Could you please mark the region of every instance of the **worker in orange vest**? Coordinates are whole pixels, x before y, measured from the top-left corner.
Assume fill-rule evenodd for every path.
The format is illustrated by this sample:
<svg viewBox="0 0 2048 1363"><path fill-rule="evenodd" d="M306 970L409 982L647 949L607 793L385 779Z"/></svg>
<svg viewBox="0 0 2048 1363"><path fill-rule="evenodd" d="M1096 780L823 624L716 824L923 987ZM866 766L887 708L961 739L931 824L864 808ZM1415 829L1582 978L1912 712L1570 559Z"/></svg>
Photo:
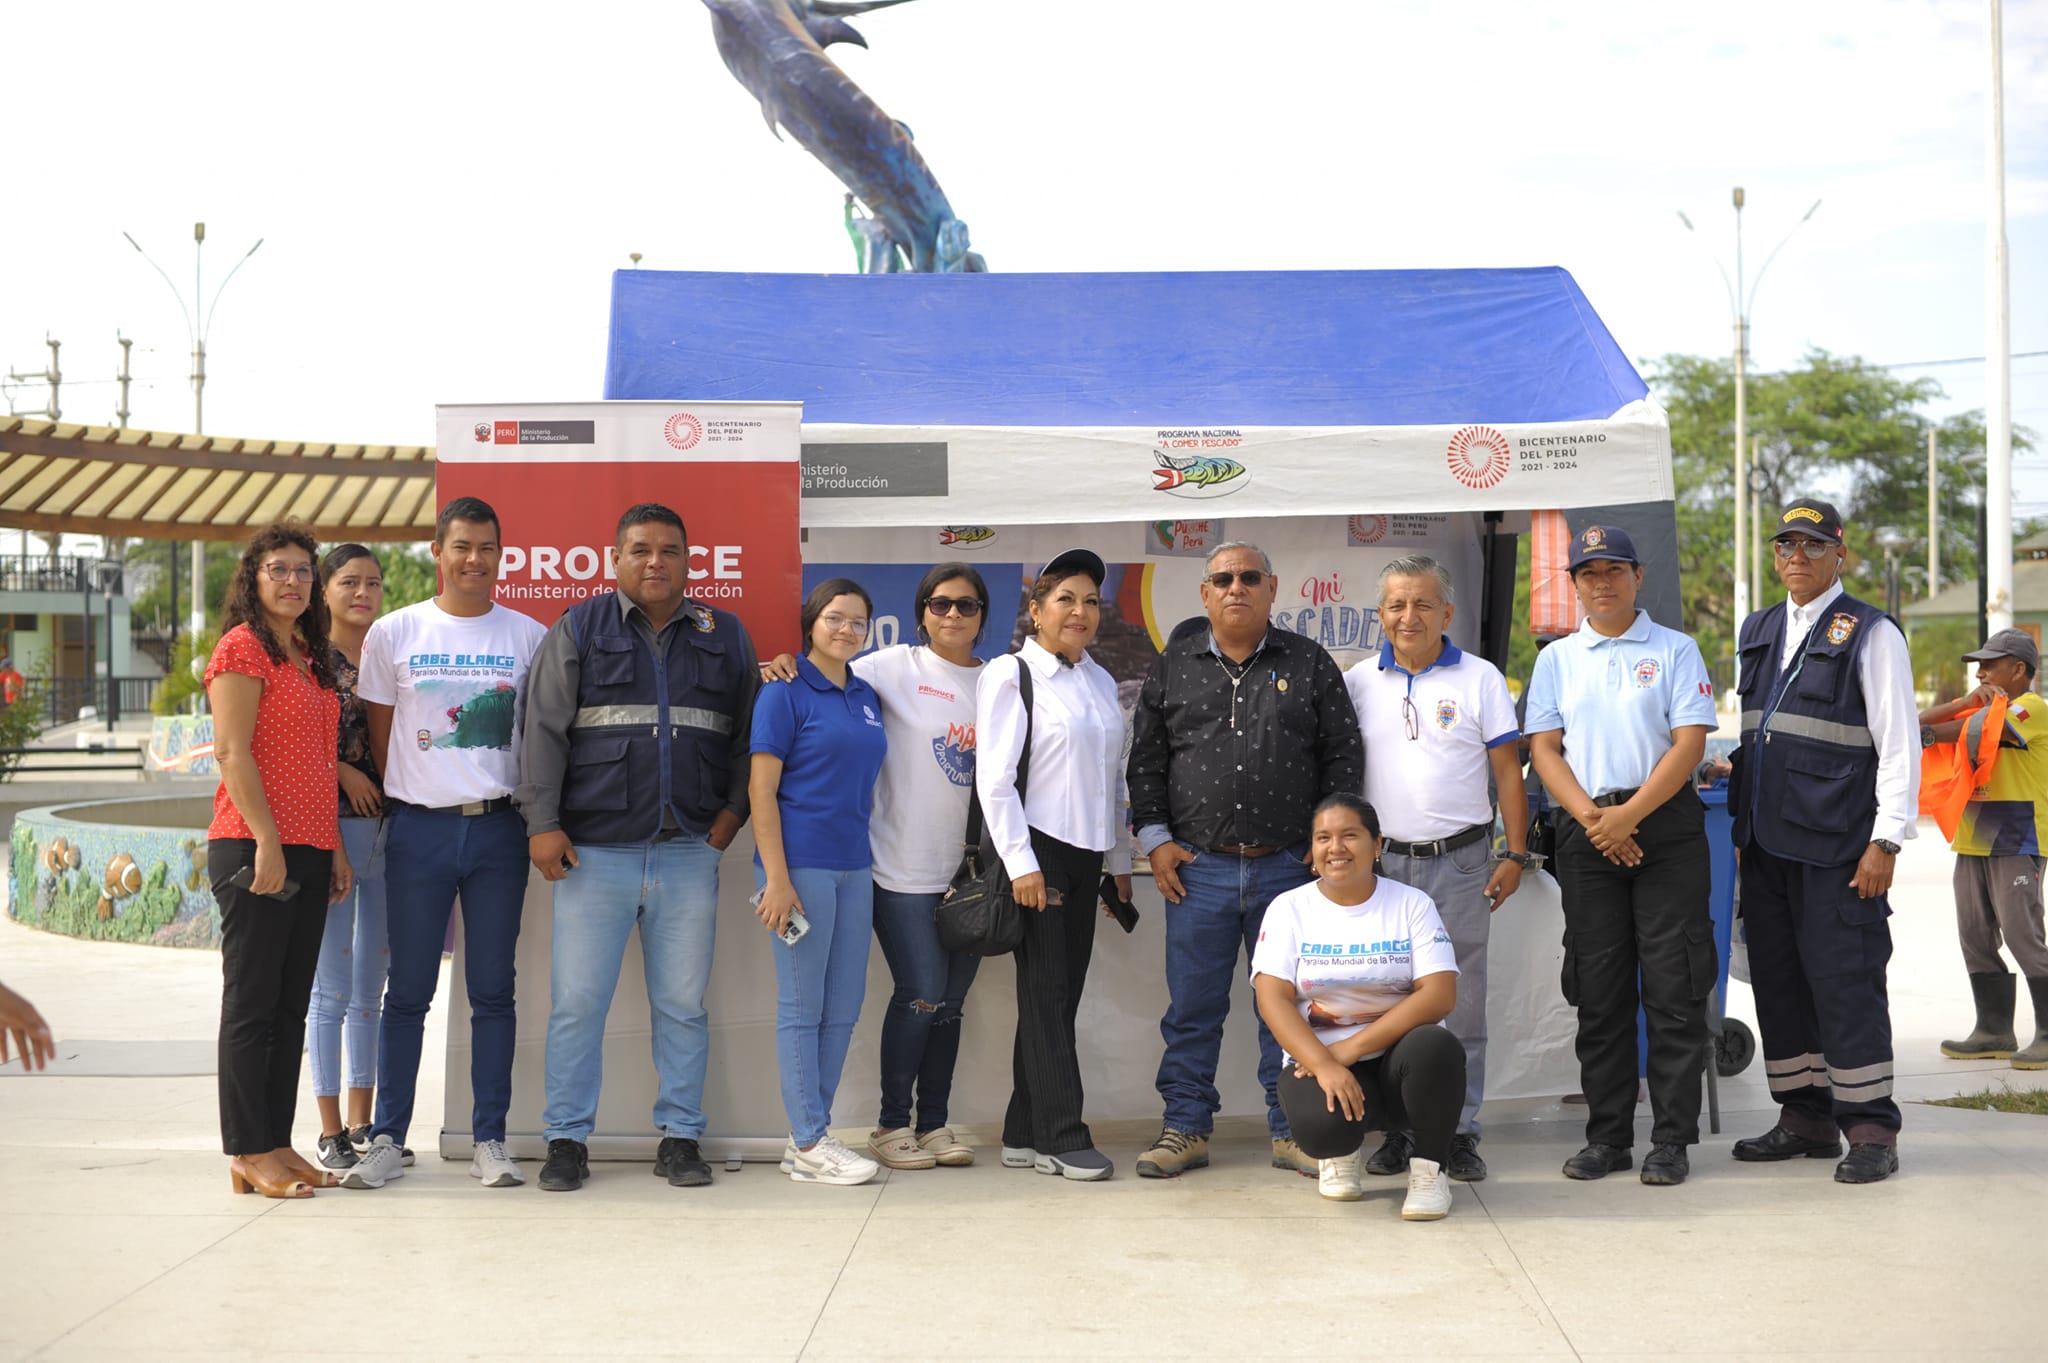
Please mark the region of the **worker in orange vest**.
<svg viewBox="0 0 2048 1363"><path fill-rule="evenodd" d="M1960 943L1975 1003L1977 1025L1967 1038L1940 1043L1943 1055L1961 1059L2008 1058L2016 1069L2048 1069L2048 940L2044 940L2042 879L2048 835L2048 703L2033 690L2040 667L2039 647L2027 632L2009 628L1998 632L1963 659L1976 663L1979 687L1968 696L1921 712L1923 747L1970 738L1968 714L2002 698L2005 718L1995 764L1965 805L1950 844L1957 857L1953 881ZM2014 1023L2017 982L2000 957L2001 940L2027 979L2034 1009L2035 1034L2029 1046L2019 1049Z"/></svg>

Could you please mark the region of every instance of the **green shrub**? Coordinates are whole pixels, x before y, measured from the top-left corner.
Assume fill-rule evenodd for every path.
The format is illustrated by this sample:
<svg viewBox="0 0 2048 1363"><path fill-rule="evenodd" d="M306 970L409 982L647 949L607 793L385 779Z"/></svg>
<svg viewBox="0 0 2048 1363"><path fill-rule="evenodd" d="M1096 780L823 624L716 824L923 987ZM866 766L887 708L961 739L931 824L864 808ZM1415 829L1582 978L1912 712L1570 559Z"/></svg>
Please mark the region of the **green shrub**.
<svg viewBox="0 0 2048 1363"><path fill-rule="evenodd" d="M208 631L197 636L187 633L178 637L166 675L158 686L151 703L152 712L160 717L186 713L188 699L203 694L203 689L192 664L197 659L203 672L205 660L209 659L218 637L216 632Z"/></svg>

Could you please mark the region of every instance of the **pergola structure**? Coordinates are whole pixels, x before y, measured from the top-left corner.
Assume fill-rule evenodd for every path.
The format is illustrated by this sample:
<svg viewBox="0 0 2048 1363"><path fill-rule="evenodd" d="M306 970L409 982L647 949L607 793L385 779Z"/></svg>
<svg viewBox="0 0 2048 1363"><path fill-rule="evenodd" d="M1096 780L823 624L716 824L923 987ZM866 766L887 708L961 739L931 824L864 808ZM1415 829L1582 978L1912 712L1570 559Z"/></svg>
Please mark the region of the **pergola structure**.
<svg viewBox="0 0 2048 1363"><path fill-rule="evenodd" d="M412 541L430 539L436 510L434 449L429 447L245 439L66 424L38 417L0 416L0 527L59 533L170 540L237 540L281 519L302 521L321 541Z"/></svg>

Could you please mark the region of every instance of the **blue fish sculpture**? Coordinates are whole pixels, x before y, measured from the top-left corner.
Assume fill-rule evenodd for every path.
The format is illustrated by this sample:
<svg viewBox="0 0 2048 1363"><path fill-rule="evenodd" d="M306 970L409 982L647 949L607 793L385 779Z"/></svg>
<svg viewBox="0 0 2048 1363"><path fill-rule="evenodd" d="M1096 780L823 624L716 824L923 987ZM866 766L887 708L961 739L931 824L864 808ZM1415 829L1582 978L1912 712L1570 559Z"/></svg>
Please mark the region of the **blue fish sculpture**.
<svg viewBox="0 0 2048 1363"><path fill-rule="evenodd" d="M848 219L848 229L860 233L864 269L876 273L896 270L899 250L915 272L975 272L987 269L982 257L971 250L967 232L903 124L890 118L824 51L835 42L868 45L846 18L904 2L900 0L705 0L720 56L733 76L758 99L772 133L785 131L822 163L872 212L872 219Z"/></svg>

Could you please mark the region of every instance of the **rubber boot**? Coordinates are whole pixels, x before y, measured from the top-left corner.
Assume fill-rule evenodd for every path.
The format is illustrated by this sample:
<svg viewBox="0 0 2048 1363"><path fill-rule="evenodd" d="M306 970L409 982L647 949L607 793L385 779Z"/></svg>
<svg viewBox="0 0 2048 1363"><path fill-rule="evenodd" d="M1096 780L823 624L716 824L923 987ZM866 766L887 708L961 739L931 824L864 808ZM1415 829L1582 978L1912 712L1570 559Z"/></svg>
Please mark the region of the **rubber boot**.
<svg viewBox="0 0 2048 1363"><path fill-rule="evenodd" d="M2028 1070L2048 1069L2048 977L2027 977L2034 1010L2035 1036L2025 1049L2017 1051L2010 1057L2013 1068Z"/></svg>
<svg viewBox="0 0 2048 1363"><path fill-rule="evenodd" d="M2018 1044L2013 1025L2016 996L2017 976L2001 971L1988 973L1971 973L1969 977L1977 1014L1976 1027L1969 1036L1961 1040L1940 1042L1940 1050L1945 1057L1961 1059L2003 1059L2011 1057Z"/></svg>

